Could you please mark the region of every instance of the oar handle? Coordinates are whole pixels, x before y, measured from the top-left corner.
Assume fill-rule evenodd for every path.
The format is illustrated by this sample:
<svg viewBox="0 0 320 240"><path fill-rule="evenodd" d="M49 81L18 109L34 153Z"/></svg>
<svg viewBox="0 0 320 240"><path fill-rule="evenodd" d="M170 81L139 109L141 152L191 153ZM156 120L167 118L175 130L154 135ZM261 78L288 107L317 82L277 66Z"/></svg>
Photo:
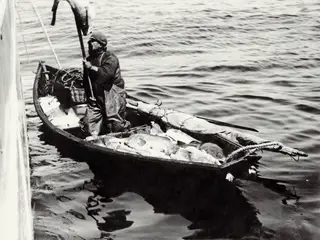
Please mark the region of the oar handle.
<svg viewBox="0 0 320 240"><path fill-rule="evenodd" d="M257 129L252 128L244 126L237 125L228 123L215 120L204 117L199 116L195 116L201 119L205 120L209 122L217 125L230 127L242 129L250 131L259 132Z"/></svg>

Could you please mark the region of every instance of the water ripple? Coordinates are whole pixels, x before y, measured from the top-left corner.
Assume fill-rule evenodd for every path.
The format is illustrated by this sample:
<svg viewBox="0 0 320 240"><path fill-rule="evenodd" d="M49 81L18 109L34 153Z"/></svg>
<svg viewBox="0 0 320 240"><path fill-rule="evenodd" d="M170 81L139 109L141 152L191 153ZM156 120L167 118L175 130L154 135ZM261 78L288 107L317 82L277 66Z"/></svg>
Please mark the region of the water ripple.
<svg viewBox="0 0 320 240"><path fill-rule="evenodd" d="M320 88L318 83L320 66L319 49L319 2L314 0L297 1L219 0L214 2L197 0L193 1L175 0L132 1L116 0L111 1L95 1L97 14L94 25L99 30L106 33L109 41L109 49L115 51L121 63L122 73L130 94L150 102L162 100L164 106L191 113L259 129L261 135L274 140L279 140L309 153L309 157L297 163L291 160L289 156L267 154L258 167L260 176L271 179L265 184L242 184L241 191L233 190L209 177L201 180L199 175L189 172L169 174L159 171L147 171L143 168L125 167L118 171L111 165L110 172L102 182L97 181L98 176L104 175L109 168L89 166L75 157L63 156L53 140L46 139L41 122L33 108L32 91L35 70L40 59L53 66L57 65L40 23L28 2L21 2L15 7L19 14L18 25L19 59L25 94L31 166L35 231L35 239L118 239L157 238L161 239L238 238L319 239L319 224L316 217L319 213L319 140ZM60 5L57 26L50 26L52 2L35 0L53 46L63 66L79 66L82 58L73 16L68 5ZM272 179L286 180L286 186L293 186L301 196L300 203L287 198L286 187L272 184ZM103 173L94 174L99 168ZM88 188L87 180L93 180Z"/></svg>
<svg viewBox="0 0 320 240"><path fill-rule="evenodd" d="M318 115L320 114L320 109L316 107L314 107L304 104L296 104L295 107L297 110L308 113L312 113Z"/></svg>
<svg viewBox="0 0 320 240"><path fill-rule="evenodd" d="M243 72L252 71L259 71L259 68L257 67L252 66L234 65L229 65L231 66L225 65L220 65L216 66L204 66L196 67L192 70L197 71L207 72L224 71L239 71Z"/></svg>

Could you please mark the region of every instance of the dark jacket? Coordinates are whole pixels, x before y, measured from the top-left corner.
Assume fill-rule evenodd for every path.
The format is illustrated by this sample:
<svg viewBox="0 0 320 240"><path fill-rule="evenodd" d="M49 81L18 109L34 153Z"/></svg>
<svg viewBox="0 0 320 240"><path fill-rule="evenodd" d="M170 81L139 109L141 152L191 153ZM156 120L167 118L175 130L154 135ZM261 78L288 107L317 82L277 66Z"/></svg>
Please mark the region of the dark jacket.
<svg viewBox="0 0 320 240"><path fill-rule="evenodd" d="M121 72L118 58L113 52L107 51L101 55L95 58L88 57L88 59L93 65L98 67L98 72L93 71L89 71L89 76L92 82L95 94L99 95L103 94L104 89L105 90L109 91L113 84L123 89L124 89L124 81L121 76Z"/></svg>
<svg viewBox="0 0 320 240"><path fill-rule="evenodd" d="M92 65L98 67L98 72L89 69L89 76L91 80L94 94L98 104L102 108L104 108L105 102L104 91L109 91L112 87L114 85L118 86L119 88L124 89L124 81L121 76L121 72L118 58L113 52L107 51L97 57L93 58L90 55L87 60L91 62Z"/></svg>

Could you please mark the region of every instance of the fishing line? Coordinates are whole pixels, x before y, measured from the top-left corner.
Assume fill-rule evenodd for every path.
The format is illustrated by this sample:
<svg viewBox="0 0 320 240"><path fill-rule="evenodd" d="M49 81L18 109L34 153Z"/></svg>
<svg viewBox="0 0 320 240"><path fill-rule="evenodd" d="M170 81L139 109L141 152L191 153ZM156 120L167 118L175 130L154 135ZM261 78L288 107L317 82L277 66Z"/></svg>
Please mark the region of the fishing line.
<svg viewBox="0 0 320 240"><path fill-rule="evenodd" d="M48 41L55 58L58 65L59 69L61 69L61 66L59 61L52 44L45 27L41 18L37 10L35 4L34 6L33 0L30 0L36 14L43 29Z"/></svg>

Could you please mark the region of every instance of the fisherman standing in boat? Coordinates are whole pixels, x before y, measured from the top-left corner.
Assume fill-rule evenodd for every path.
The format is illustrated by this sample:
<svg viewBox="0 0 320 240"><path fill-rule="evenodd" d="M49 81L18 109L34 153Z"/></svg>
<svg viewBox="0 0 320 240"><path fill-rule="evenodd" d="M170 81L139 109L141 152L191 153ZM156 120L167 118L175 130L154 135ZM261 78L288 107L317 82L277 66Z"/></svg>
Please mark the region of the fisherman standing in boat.
<svg viewBox="0 0 320 240"><path fill-rule="evenodd" d="M124 119L126 107L126 96L124 80L121 76L119 61L116 55L112 52L107 50L107 38L102 32L93 32L88 41L88 49L89 55L86 60L83 60L85 68L88 69L88 74L92 85L94 96L96 100L93 104L89 102L87 108L86 113L82 121L86 130L91 136L95 137L104 132L116 132L123 131L129 128L130 123Z"/></svg>

